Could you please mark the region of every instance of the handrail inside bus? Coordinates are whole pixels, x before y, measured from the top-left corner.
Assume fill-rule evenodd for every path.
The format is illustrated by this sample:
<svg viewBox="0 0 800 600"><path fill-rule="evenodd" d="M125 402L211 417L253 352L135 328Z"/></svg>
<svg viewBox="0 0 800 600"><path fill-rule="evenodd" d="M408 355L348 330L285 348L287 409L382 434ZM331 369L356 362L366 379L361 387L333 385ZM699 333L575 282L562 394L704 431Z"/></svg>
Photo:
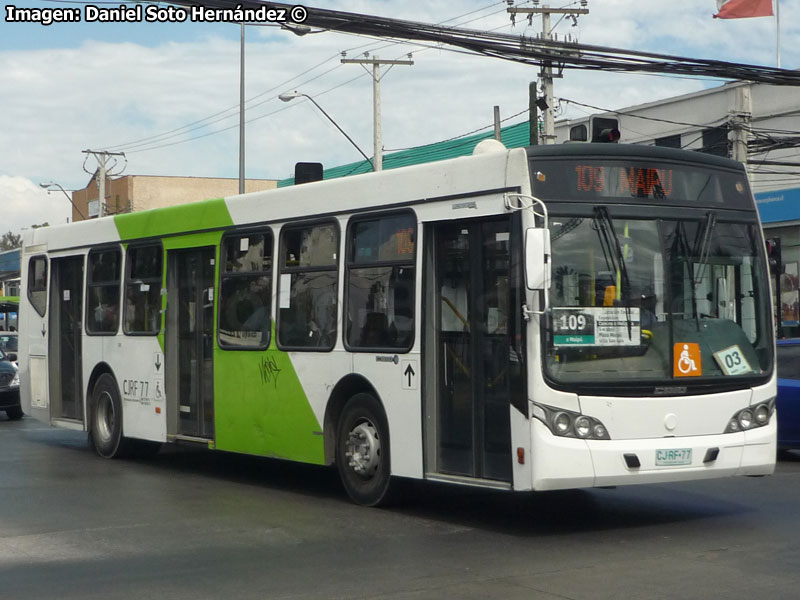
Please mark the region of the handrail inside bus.
<svg viewBox="0 0 800 600"><path fill-rule="evenodd" d="M460 312L451 300L444 296L441 296L442 300L453 312L457 318L461 321L465 328L465 331L469 331L469 324L467 320Z"/></svg>

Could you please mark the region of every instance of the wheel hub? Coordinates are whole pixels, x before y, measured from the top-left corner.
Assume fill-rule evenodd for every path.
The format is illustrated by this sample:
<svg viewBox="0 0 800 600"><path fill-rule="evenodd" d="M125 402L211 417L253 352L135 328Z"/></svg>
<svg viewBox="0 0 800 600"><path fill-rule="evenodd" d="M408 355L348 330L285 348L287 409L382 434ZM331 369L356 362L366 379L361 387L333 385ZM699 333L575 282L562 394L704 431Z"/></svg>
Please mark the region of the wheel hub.
<svg viewBox="0 0 800 600"><path fill-rule="evenodd" d="M95 422L97 435L101 440L106 441L111 438L115 421L114 407L112 398L107 392L103 392L99 397L96 409L96 418Z"/></svg>
<svg viewBox="0 0 800 600"><path fill-rule="evenodd" d="M350 468L362 477L367 478L373 477L380 463L380 454L381 446L377 431L373 424L367 421L359 424L348 434L345 454Z"/></svg>

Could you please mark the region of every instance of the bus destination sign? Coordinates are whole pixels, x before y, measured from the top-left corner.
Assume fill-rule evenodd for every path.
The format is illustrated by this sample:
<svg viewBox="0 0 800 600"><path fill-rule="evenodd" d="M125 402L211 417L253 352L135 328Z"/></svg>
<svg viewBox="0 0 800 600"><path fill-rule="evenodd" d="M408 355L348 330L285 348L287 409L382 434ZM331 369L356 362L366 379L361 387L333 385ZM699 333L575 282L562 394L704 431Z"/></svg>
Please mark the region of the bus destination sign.
<svg viewBox="0 0 800 600"><path fill-rule="evenodd" d="M545 200L603 203L615 202L626 203L652 201L703 207L752 209L752 201L745 177L736 171L714 168L707 168L698 164L686 165L676 162L658 162L642 160L613 160L559 159L532 161L532 171L543 175L533 180L534 195Z"/></svg>
<svg viewBox="0 0 800 600"><path fill-rule="evenodd" d="M591 165L575 165L575 184L577 192L596 192L603 195L608 185L617 192L613 195L625 195L637 197L669 198L672 193L673 185L673 169L639 167L635 166L627 167L610 167Z"/></svg>

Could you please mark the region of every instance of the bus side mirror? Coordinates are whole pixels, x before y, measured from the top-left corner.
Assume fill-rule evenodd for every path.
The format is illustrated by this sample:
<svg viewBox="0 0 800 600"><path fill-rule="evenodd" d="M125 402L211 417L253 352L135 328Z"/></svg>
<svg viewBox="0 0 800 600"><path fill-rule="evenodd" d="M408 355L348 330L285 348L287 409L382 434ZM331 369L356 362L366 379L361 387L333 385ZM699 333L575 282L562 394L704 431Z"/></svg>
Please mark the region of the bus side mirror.
<svg viewBox="0 0 800 600"><path fill-rule="evenodd" d="M551 273L550 250L550 233L548 228L530 228L526 230L525 245L525 271L526 287L530 290L549 290Z"/></svg>

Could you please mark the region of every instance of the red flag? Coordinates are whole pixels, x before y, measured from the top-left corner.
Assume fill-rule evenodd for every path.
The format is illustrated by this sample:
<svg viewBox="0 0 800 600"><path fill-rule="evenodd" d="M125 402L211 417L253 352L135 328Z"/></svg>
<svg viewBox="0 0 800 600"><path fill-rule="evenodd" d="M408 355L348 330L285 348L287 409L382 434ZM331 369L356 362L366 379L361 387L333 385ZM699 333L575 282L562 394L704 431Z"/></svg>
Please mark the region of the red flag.
<svg viewBox="0 0 800 600"><path fill-rule="evenodd" d="M772 0L717 0L719 13L714 15L714 18L727 19L773 16L773 5Z"/></svg>

